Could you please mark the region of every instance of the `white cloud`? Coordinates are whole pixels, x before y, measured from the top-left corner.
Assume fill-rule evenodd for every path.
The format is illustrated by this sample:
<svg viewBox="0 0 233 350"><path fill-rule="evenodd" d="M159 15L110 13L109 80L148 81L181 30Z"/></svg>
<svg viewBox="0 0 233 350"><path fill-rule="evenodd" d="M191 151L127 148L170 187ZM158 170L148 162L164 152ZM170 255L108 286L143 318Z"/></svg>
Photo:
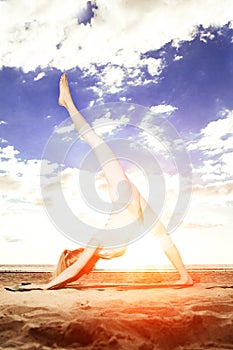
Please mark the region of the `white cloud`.
<svg viewBox="0 0 233 350"><path fill-rule="evenodd" d="M34 70L37 66L42 68L52 66L62 70L69 69L77 66L81 67L89 67L91 63L114 64L134 67L138 65L140 60L140 54L149 50L155 50L174 39L177 43L181 40L190 40L194 34L194 26L201 24L205 28L211 25L216 26L221 26L232 20L233 4L231 0L214 0L210 4L209 0L187 1L148 0L144 1L128 1L122 0L115 2L104 0L98 0L96 15L92 20L92 26L77 25L78 12L86 6L86 1L67 0L63 2L39 0L35 2L28 0L12 0L5 2L1 2L0 21L1 36L0 41L1 50L0 65L22 67L25 71ZM152 65L149 69L156 73L157 68Z"/></svg>
<svg viewBox="0 0 233 350"><path fill-rule="evenodd" d="M205 44L207 41L207 39L211 39L210 40L214 39L215 35L214 35L210 33L202 33L200 37L200 40L204 42Z"/></svg>
<svg viewBox="0 0 233 350"><path fill-rule="evenodd" d="M213 183L216 181L224 181L225 178L226 180L226 175L222 170L221 165L222 164L211 159L207 159L209 160L203 160L202 166L198 168L194 171L196 172L200 175L203 181L209 183L207 182Z"/></svg>
<svg viewBox="0 0 233 350"><path fill-rule="evenodd" d="M144 130L140 132L141 141L150 148L154 150L157 155L159 154L166 158L172 158L177 156L176 152L183 150L185 150L185 146L182 140L173 127L168 121L161 124L162 119L159 115L163 110L168 115L177 108L169 105L159 105L157 106L152 106L151 111L144 115L138 127Z"/></svg>
<svg viewBox="0 0 233 350"><path fill-rule="evenodd" d="M56 126L54 130L55 133L60 134L65 134L73 132L75 129L74 125L71 123L70 125L64 126Z"/></svg>
<svg viewBox="0 0 233 350"><path fill-rule="evenodd" d="M145 146L149 146L147 147L151 150L153 150L158 154L165 156L167 152L166 144L163 143L161 139L158 138L160 137L156 137L156 133L145 131L143 131L139 133L139 136L140 144L142 144ZM166 156L169 157L169 154ZM152 129L155 130L155 129L156 128Z"/></svg>
<svg viewBox="0 0 233 350"><path fill-rule="evenodd" d="M177 111L177 107L173 107L175 106L161 104L161 105L154 106L150 107L151 111L156 114L164 114L171 115L176 109Z"/></svg>
<svg viewBox="0 0 233 350"><path fill-rule="evenodd" d="M228 153L224 154L224 152L220 157L218 161L210 160L212 159L206 160L204 160L203 163L202 167L197 170L198 173L201 174L202 179L206 182L210 182L214 183L216 181L227 181L231 179L233 179L232 165L233 155L232 153Z"/></svg>
<svg viewBox="0 0 233 350"><path fill-rule="evenodd" d="M108 92L112 93L116 93L120 91L122 88L122 84L124 77L124 71L121 67L117 66L115 66L107 65L104 69L100 76L100 80L103 85L104 85Z"/></svg>
<svg viewBox="0 0 233 350"><path fill-rule="evenodd" d="M144 79L145 79L142 72L141 67L137 66L133 68L130 68L132 67L127 68L128 81L127 82L128 85L134 85L132 86L143 85L144 83Z"/></svg>
<svg viewBox="0 0 233 350"><path fill-rule="evenodd" d="M180 55L176 55L174 58L174 61L178 61L182 59L184 57Z"/></svg>
<svg viewBox="0 0 233 350"><path fill-rule="evenodd" d="M210 122L206 127L201 130L196 140L192 141L187 144L187 148L190 152L194 151L202 153L202 164L193 171L197 174L201 176L202 180L205 182L225 181L233 178L232 168L233 154L233 112L228 110L223 113L224 117L215 121Z"/></svg>
<svg viewBox="0 0 233 350"><path fill-rule="evenodd" d="M3 120L0 120L0 125L3 125L8 123Z"/></svg>
<svg viewBox="0 0 233 350"><path fill-rule="evenodd" d="M45 76L45 73L44 72L40 72L34 79L34 81L37 81L41 79Z"/></svg>
<svg viewBox="0 0 233 350"><path fill-rule="evenodd" d="M27 206L27 210L31 211L40 196L39 181L40 162L36 160L29 160L26 162L21 161L15 157L19 152L15 150L12 146L8 146L0 150L1 168L0 182L1 190L2 200L4 204L3 207L4 208L3 212L7 215L11 212L7 211L10 207L12 210L23 211Z"/></svg>
<svg viewBox="0 0 233 350"><path fill-rule="evenodd" d="M93 86L88 87L87 90L91 90L96 93L99 97L102 97L103 95L103 90L102 89L98 87L93 85Z"/></svg>
<svg viewBox="0 0 233 350"><path fill-rule="evenodd" d="M9 145L6 147L0 148L0 158L11 159L13 158L14 160L14 156L17 154L19 154L19 151L14 149L14 147L10 145Z"/></svg>
<svg viewBox="0 0 233 350"><path fill-rule="evenodd" d="M215 156L227 151L232 150L233 140L233 112L229 110L225 118L210 122L206 127L201 130L200 135L197 140L190 142L188 146L188 150L200 150L204 152L204 154L211 156Z"/></svg>
<svg viewBox="0 0 233 350"><path fill-rule="evenodd" d="M196 235L196 239L198 239L198 233L202 232L198 242L200 246L207 233L211 234L209 235L210 243L215 232L223 240L217 246L211 245L212 249L218 251L219 249L224 249L224 238L227 233L232 243L232 221L233 207L228 205L229 198L232 198L232 191L227 195L225 185L218 186L220 185L213 186L213 185L208 188L202 187L193 189L193 194L190 206L181 226L181 228L185 228ZM232 188L232 183L228 186ZM226 248L224 252L227 256ZM222 189L225 193L221 193ZM228 259L232 259L228 255ZM208 252L206 252L207 256Z"/></svg>
<svg viewBox="0 0 233 350"><path fill-rule="evenodd" d="M102 135L106 133L109 135L112 135L114 131L115 131L125 125L129 122L129 118L125 115L122 115L117 118L117 120L115 120L111 119L111 117L110 113L106 113L106 115L95 120L92 124L97 134Z"/></svg>
<svg viewBox="0 0 233 350"><path fill-rule="evenodd" d="M231 176L233 175L233 152L229 153L223 153L220 158L221 169L223 173L230 177Z"/></svg>
<svg viewBox="0 0 233 350"><path fill-rule="evenodd" d="M151 58L150 56L150 58L142 60L142 64L145 64L147 66L149 74L152 76L156 76L160 75L164 67L164 63L162 59L161 58L157 59Z"/></svg>
<svg viewBox="0 0 233 350"><path fill-rule="evenodd" d="M231 182L224 182L220 183L217 183L213 185L203 186L198 186L194 188L194 191L199 192L204 196L207 195L212 196L216 196L216 198L219 194L223 195L227 195L231 196L233 193L233 183Z"/></svg>

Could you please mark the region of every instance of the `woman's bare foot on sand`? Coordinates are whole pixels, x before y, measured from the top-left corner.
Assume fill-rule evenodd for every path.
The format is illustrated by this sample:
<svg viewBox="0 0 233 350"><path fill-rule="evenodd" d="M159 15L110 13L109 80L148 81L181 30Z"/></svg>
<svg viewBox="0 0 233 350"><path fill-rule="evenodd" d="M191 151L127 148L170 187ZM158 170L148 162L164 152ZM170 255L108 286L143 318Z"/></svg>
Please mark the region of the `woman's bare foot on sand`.
<svg viewBox="0 0 233 350"><path fill-rule="evenodd" d="M188 286L192 286L194 283L192 279L189 275L185 275L187 276L182 277L177 281L174 282L173 285L181 285Z"/></svg>
<svg viewBox="0 0 233 350"><path fill-rule="evenodd" d="M72 103L73 103L67 79L65 72L64 75L63 73L60 79L59 86L59 88L60 92L58 100L58 104L66 108Z"/></svg>

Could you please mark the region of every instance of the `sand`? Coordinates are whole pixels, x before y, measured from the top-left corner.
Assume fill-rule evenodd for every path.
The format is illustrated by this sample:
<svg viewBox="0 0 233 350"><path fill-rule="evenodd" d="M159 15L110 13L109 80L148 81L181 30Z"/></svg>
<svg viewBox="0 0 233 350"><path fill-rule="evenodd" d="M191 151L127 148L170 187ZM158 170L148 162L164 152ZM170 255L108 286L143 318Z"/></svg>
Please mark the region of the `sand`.
<svg viewBox="0 0 233 350"><path fill-rule="evenodd" d="M190 271L196 282L193 287L181 289L169 288L156 288L157 281L166 282L176 279L175 273L121 273L93 272L82 280L79 286L73 285L66 289L60 290L20 292L7 292L3 287L23 281L44 282L50 278L50 273L0 273L0 349L39 349L43 350L52 349L136 349L141 350L164 349L233 349L233 270L209 271ZM117 281L120 287L114 286Z"/></svg>

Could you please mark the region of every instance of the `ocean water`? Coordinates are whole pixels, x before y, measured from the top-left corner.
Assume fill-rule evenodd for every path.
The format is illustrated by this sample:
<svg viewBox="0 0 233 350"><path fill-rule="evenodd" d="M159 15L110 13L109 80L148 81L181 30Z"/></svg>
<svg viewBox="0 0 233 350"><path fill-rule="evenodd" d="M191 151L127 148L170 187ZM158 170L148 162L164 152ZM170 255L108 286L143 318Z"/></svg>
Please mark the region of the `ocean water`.
<svg viewBox="0 0 233 350"><path fill-rule="evenodd" d="M0 265L0 272L53 272L55 269L55 265L16 265L12 265L8 264L10 265ZM173 267L169 265L159 265L161 266L156 265L156 266L149 267L143 268L144 267L132 269L125 269L115 270L117 269L105 270L97 269L94 271L98 272L105 271L103 272L110 271L114 272L128 271L126 272L133 271L139 272L142 271L146 271L150 272L157 271L174 271ZM202 264L198 265L186 265L189 271L203 270L213 270L211 271L220 270L232 270L233 268L233 264L213 264L207 265Z"/></svg>
<svg viewBox="0 0 233 350"><path fill-rule="evenodd" d="M12 265L14 264L10 265L10 264L8 265L0 265L0 272L53 272L55 269L55 265Z"/></svg>

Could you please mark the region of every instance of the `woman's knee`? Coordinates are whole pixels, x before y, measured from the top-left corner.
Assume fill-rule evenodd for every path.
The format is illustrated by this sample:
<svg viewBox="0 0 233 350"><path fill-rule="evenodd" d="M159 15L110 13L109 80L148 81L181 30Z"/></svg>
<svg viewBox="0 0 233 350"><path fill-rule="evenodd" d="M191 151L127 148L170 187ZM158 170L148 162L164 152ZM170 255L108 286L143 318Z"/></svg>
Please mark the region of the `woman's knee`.
<svg viewBox="0 0 233 350"><path fill-rule="evenodd" d="M171 247L175 245L174 244L170 237L171 236L167 233L163 232L162 233L158 233L155 235L157 239L158 239L161 246L164 251L166 251L171 248Z"/></svg>

